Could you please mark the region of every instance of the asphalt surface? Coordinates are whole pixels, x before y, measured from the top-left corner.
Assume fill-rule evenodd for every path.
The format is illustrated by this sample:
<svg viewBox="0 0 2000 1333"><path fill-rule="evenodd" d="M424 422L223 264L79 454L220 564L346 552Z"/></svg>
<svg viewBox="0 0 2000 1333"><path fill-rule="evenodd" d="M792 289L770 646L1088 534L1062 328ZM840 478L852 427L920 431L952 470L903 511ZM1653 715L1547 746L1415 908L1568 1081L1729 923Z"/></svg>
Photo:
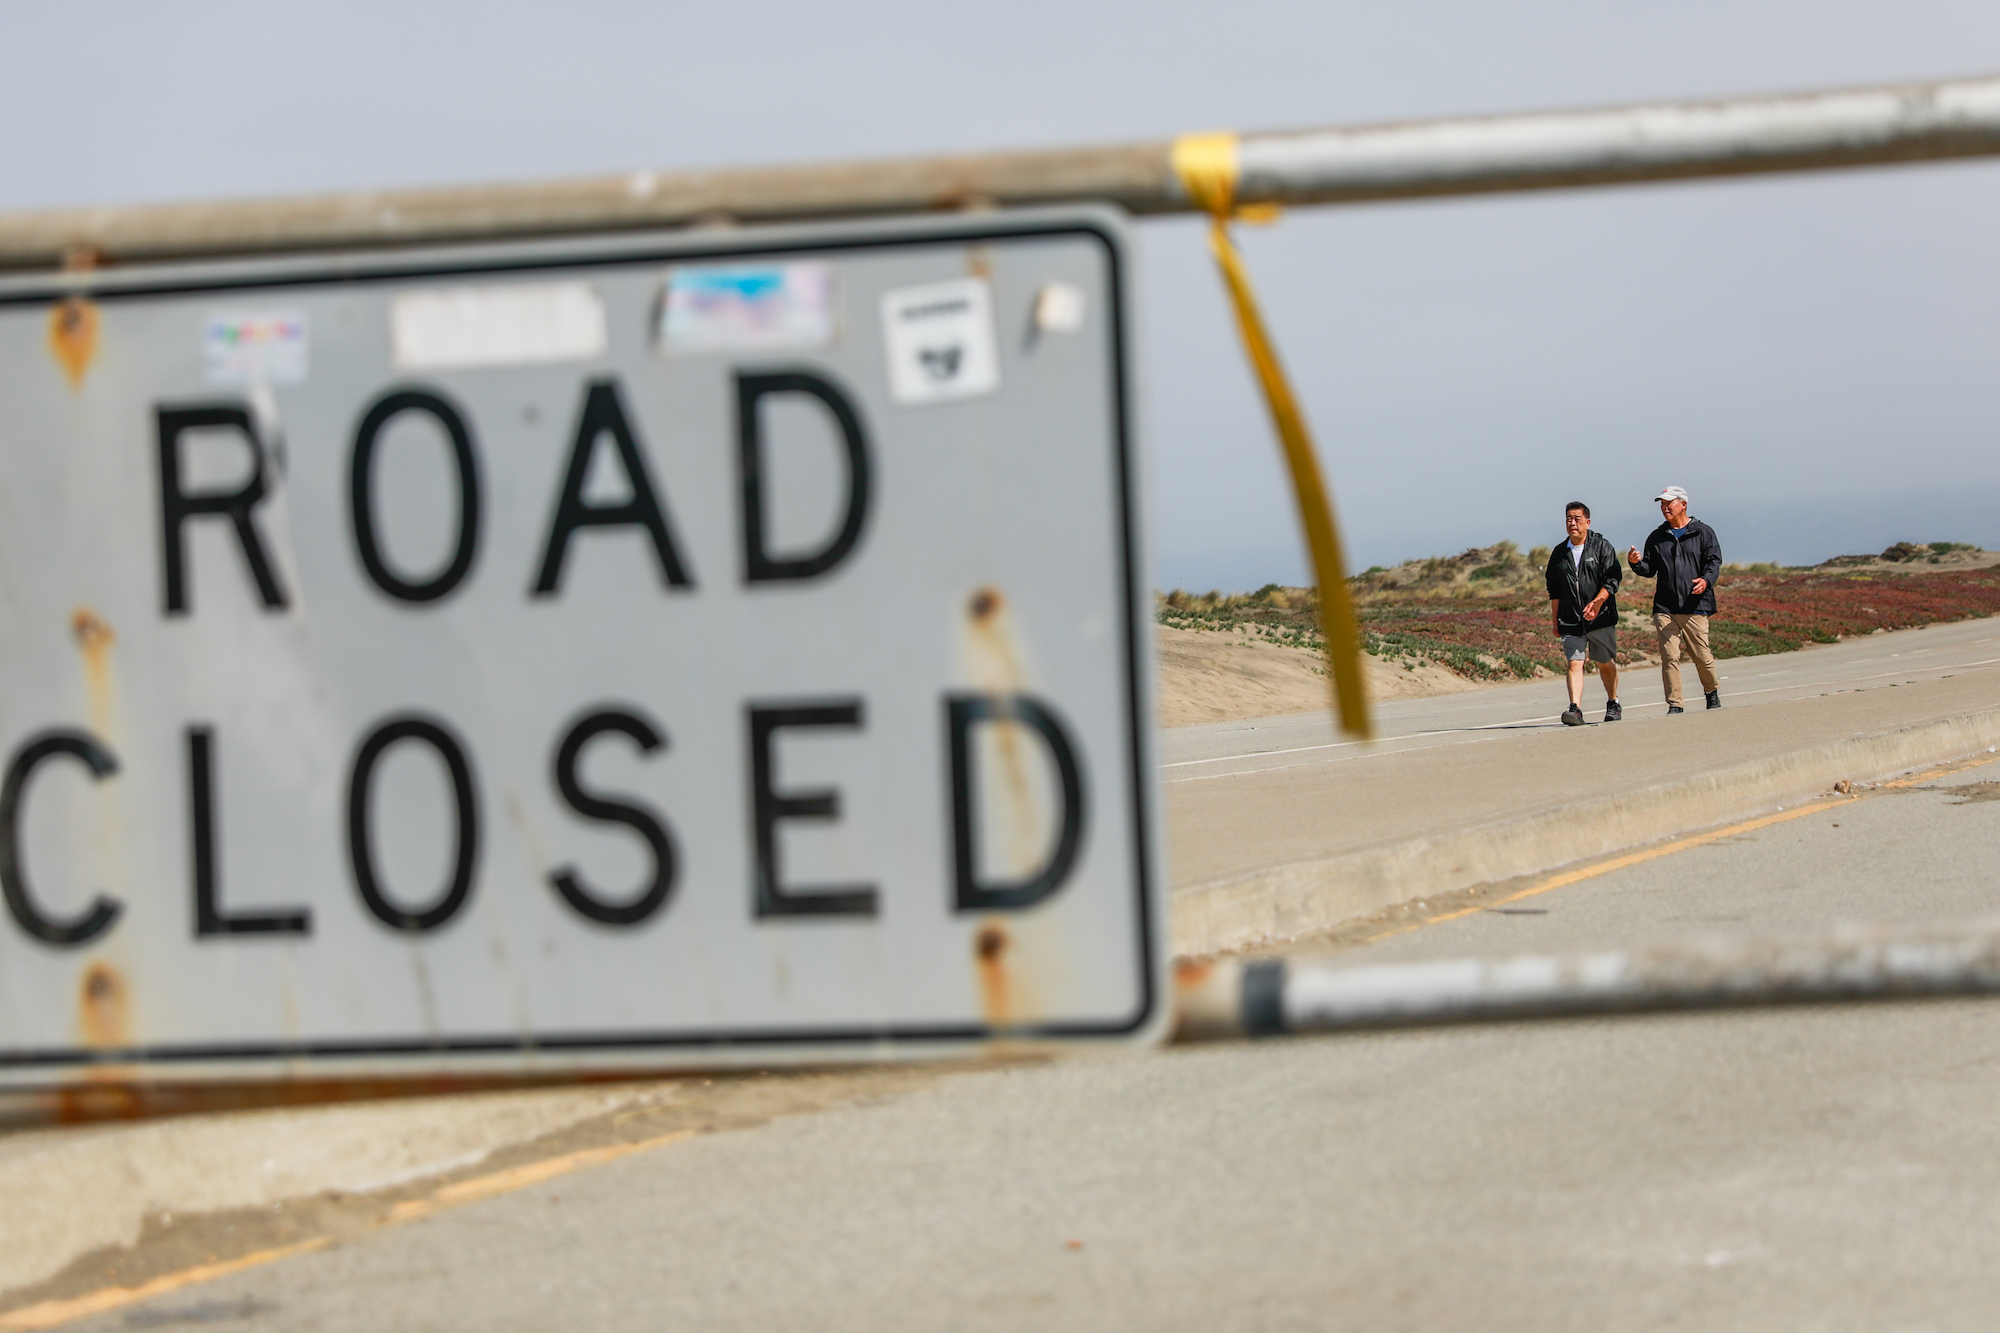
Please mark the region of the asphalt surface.
<svg viewBox="0 0 2000 1333"><path fill-rule="evenodd" d="M1160 736L1159 751L1166 781L1172 784L1281 769L1349 762L1376 763L1411 750L1477 743L1524 731L1559 727L1559 713L1568 703L1565 682L1553 679L1434 697L1387 702L1376 706L1377 740L1368 746L1339 736L1325 712L1167 729ZM1964 670L2000 665L2000 620L1981 619L1865 636L1794 653L1722 660L1717 666L1725 708L1784 701L1905 680L1932 680ZM1620 692L1627 720L1658 718L1665 712L1663 687L1656 667L1632 667L1621 672ZM1602 716L1603 688L1593 676L1585 681L1585 712L1593 722ZM1699 677L1684 663L1683 688L1696 711L1702 708Z"/></svg>
<svg viewBox="0 0 2000 1333"><path fill-rule="evenodd" d="M75 1324L96 1329L212 1322L234 1329L1589 1329L1987 1329L2000 1298L2000 1002L1947 1001L1512 1024L1221 1045L1058 1061L941 1078L871 1104L688 1139ZM1991 764L1665 856L1520 902L1348 950L1353 962L1601 946L1668 932L1811 929L1833 919L1904 920L1986 914L2000 908L2000 765Z"/></svg>
<svg viewBox="0 0 2000 1333"><path fill-rule="evenodd" d="M1913 786L1883 788L1826 811L1708 842L1548 894L1373 941L1366 950L1370 963L1430 957L1562 952L1719 931L1782 935L1815 933L1836 922L1909 924L2000 916L2000 760L1966 768Z"/></svg>

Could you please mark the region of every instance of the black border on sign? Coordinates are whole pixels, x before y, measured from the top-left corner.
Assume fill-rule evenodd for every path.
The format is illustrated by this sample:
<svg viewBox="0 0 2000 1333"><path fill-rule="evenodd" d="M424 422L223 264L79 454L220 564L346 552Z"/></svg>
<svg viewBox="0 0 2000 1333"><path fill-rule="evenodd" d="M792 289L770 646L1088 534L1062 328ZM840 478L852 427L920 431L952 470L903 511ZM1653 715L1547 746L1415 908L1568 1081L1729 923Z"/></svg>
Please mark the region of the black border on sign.
<svg viewBox="0 0 2000 1333"><path fill-rule="evenodd" d="M1113 385L1115 472L1120 500L1116 517L1124 583L1127 746L1131 770L1140 1006L1130 1018L1108 1023L1056 1023L1002 1028L984 1024L613 1033L584 1031L544 1035L303 1042L186 1044L96 1049L0 1050L0 1069L151 1064L189 1064L244 1060L491 1055L533 1052L597 1052L863 1045L879 1043L963 1043L998 1039L1068 1039L1128 1035L1153 1020L1161 1000L1154 967L1154 820L1143 738L1150 720L1142 715L1141 572L1138 568L1135 460L1133 456L1123 256L1118 239L1093 220L982 219L961 225L933 221L917 232L901 233L889 228L857 235L714 243L710 237L686 238L678 245L607 246L601 253L543 258L503 254L442 261L414 256L321 256L321 272L217 277L141 275L122 283L114 272L92 273L87 280L0 293L0 308L43 305L77 294L101 303L226 291L365 285L412 280L602 268L1049 237L1082 237L1100 244L1107 260Z"/></svg>

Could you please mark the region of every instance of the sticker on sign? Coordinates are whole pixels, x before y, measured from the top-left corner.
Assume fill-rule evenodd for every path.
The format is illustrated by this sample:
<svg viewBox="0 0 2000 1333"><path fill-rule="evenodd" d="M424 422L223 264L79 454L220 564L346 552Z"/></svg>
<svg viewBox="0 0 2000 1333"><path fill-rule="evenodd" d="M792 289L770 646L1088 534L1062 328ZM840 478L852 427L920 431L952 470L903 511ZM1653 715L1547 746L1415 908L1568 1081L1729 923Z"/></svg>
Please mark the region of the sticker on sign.
<svg viewBox="0 0 2000 1333"><path fill-rule="evenodd" d="M892 395L899 404L927 403L995 393L1000 385L1000 368L990 286L984 277L970 277L889 291L880 299Z"/></svg>
<svg viewBox="0 0 2000 1333"><path fill-rule="evenodd" d="M203 349L208 381L219 384L297 383L305 380L308 371L306 325L299 316L272 315L268 316L215 316L204 322Z"/></svg>
<svg viewBox="0 0 2000 1333"><path fill-rule="evenodd" d="M743 266L695 266L677 270L670 276L661 308L659 343L670 352L706 352L794 346L823 347L834 334L830 267L820 262Z"/></svg>
<svg viewBox="0 0 2000 1333"><path fill-rule="evenodd" d="M1164 1024L1158 798L1151 753L1146 591L1124 322L1126 236L1116 215L1075 211L715 235L638 237L91 274L87 296L116 355L74 372L50 354L49 310L77 281L0 280L1 449L12 518L0 531L11 596L0 603L0 1087L100 1078L226 1079L551 1072L939 1055L1002 1041L1146 1041ZM1053 284L1095 315L1072 336L1000 342L995 327L1032 328ZM912 397L898 352L957 340L957 367ZM707 289L678 325L661 312L688 273ZM679 329L703 355L660 355Z"/></svg>

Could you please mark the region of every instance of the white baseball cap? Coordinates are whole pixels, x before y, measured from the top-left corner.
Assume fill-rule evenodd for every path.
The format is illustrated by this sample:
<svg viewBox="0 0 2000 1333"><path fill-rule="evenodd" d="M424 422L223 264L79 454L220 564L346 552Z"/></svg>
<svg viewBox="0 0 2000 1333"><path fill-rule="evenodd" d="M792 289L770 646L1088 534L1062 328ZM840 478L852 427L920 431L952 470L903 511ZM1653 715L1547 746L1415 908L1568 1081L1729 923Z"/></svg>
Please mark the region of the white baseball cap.
<svg viewBox="0 0 2000 1333"><path fill-rule="evenodd" d="M1655 501L1679 500L1684 502L1688 501L1688 493L1684 488L1677 486L1667 486L1655 497Z"/></svg>

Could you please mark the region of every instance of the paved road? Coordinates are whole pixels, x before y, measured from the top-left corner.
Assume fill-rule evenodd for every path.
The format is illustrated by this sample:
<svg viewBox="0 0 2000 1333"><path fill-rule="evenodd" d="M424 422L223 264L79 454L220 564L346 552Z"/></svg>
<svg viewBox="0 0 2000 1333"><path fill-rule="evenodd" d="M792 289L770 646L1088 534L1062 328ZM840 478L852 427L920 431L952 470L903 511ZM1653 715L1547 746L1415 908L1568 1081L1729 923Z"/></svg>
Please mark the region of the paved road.
<svg viewBox="0 0 2000 1333"><path fill-rule="evenodd" d="M1535 1329L1989 1329L2000 1293L2000 1002L1963 1001L1503 1025L1191 1048L948 1076L867 1105L702 1136L257 1269L82 1326L106 1329L225 1313L239 1329ZM2000 908L2000 764L1943 779L1953 790L1886 793L1588 880L1519 905L1538 912L1482 913L1357 949L1356 961L1595 945L1661 932L1982 913Z"/></svg>
<svg viewBox="0 0 2000 1333"><path fill-rule="evenodd" d="M1975 766L1912 787L1886 788L1832 809L1702 844L1557 891L1376 941L1365 950L1370 963L1424 957L1569 951L1712 931L1782 934L1812 932L1835 922L1920 923L2000 915L2000 760Z"/></svg>
<svg viewBox="0 0 2000 1333"><path fill-rule="evenodd" d="M1401 735L1373 746L1274 743L1268 752L1170 760L1167 805L1170 879L1177 893L1247 892L1252 906L1283 889L1270 878L1309 872L1316 923L1364 914L1404 897L1540 869L1728 819L1750 809L1732 796L1745 772L1792 771L1798 755L1817 755L1810 770L1796 771L1814 792L1845 778L1882 777L1882 770L1853 771L1847 743L2000 709L2000 622L1980 620L1773 657L1729 661L1723 710L1670 718L1641 705L1658 681L1634 683L1626 722L1569 729L1530 713L1562 702L1549 683L1392 705ZM1538 828L1527 864L1517 848L1499 860L1491 843L1465 844L1468 834L1540 820L1585 801L1625 800L1620 819ZM1241 745L1266 733L1190 728L1213 744ZM1308 735L1325 721L1310 717L1279 720L1283 735ZM1670 789L1696 796L1655 805L1646 794ZM1404 853L1422 839L1433 848L1451 847L1412 861ZM1203 913L1190 907L1175 929L1197 929ZM1259 927L1282 936L1296 926L1275 919ZM1377 854L1390 858L1361 865L1335 860ZM1169 731L1169 746L1195 743Z"/></svg>
<svg viewBox="0 0 2000 1333"><path fill-rule="evenodd" d="M1169 783L1339 761L1377 758L1411 750L1491 739L1515 731L1559 726L1558 714L1568 701L1561 681L1549 680L1443 696L1387 702L1376 709L1380 739L1372 746L1342 740L1325 714L1315 713L1166 729L1159 750ZM1865 687L1893 680L1932 680L1964 669L2000 665L2000 620L1982 619L1862 637L1789 654L1731 659L1718 663L1725 707L1743 707ZM1665 706L1656 668L1630 668L1620 681L1628 720L1660 715ZM1593 720L1601 714L1602 689L1594 679L1586 682L1586 705ZM1700 707L1699 682L1689 667L1683 666L1684 686Z"/></svg>

